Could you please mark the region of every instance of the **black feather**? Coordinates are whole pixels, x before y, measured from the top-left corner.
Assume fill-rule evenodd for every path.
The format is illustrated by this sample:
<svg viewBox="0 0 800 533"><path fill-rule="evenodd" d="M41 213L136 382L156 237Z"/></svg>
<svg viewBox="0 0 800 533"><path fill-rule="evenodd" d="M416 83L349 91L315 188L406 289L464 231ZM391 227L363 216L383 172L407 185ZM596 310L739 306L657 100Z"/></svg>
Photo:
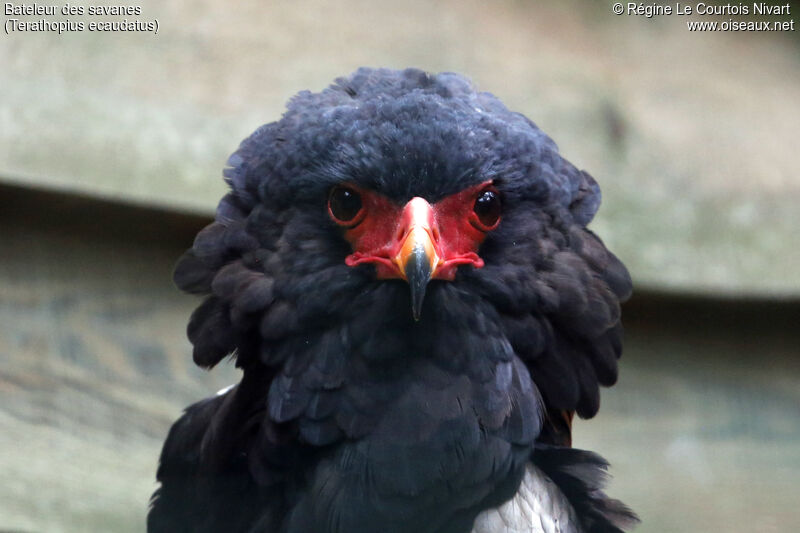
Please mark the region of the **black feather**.
<svg viewBox="0 0 800 533"><path fill-rule="evenodd" d="M629 508L619 501L608 497L603 491L608 479L608 463L600 456L594 453L577 449L553 446L537 445L532 456L532 462L549 477L567 498L581 522L582 530L588 533L623 533L639 522L639 518Z"/></svg>
<svg viewBox="0 0 800 533"><path fill-rule="evenodd" d="M163 450L148 528L152 531L399 532L466 533L479 512L509 499L516 491L537 440L568 441L569 423L556 427L548 412L593 416L599 407L599 386L615 382L622 335L619 304L630 295L631 279L621 262L586 228L600 205L600 191L594 179L561 157L554 142L530 121L456 74L361 69L319 93L301 92L291 100L281 120L258 128L230 158L223 175L231 191L220 201L214 222L201 231L175 268L174 281L183 290L206 297L190 318L188 332L197 365L211 367L230 354L243 371L242 382L231 392L192 406L172 429ZM478 249L484 268L460 267L453 281L430 281L419 322L412 320L408 285L401 280L376 280L374 266L347 267L345 257L354 251L326 209L330 188L343 182L374 191L401 205L417 195L434 202L490 179L503 201L502 219ZM593 458L536 451L532 458L563 487L578 511L598 524L617 510L574 495L596 486Z"/></svg>

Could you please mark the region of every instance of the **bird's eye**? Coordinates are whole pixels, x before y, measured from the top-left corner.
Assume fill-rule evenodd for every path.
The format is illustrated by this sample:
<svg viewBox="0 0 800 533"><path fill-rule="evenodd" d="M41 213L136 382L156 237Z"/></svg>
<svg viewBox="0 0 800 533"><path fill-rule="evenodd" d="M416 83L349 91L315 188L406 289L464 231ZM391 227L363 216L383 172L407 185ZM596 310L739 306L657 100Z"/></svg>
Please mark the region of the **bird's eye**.
<svg viewBox="0 0 800 533"><path fill-rule="evenodd" d="M328 206L330 214L337 223L348 224L353 222L362 210L362 202L360 193L351 187L341 186L336 186L331 190L328 201Z"/></svg>
<svg viewBox="0 0 800 533"><path fill-rule="evenodd" d="M498 193L493 190L489 189L481 192L474 203L473 210L483 230L487 230L494 229L499 222L501 211L501 201Z"/></svg>

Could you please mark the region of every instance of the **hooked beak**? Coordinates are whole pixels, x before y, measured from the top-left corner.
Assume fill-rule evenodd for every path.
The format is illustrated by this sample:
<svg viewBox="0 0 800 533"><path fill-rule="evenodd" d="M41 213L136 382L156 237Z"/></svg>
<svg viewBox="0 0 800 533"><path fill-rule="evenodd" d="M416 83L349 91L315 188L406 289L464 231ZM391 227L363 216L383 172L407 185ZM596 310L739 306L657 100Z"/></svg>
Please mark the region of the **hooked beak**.
<svg viewBox="0 0 800 533"><path fill-rule="evenodd" d="M453 281L459 265L471 265L475 268L481 268L485 264L475 251L486 233L460 216L464 196L472 206L474 191L468 188L466 191L440 201L434 207L421 197L414 197L400 209L380 197L365 195L366 199L372 202L369 213L358 223L348 229L345 235L353 247L353 253L345 257L345 264L351 267L370 263L376 266L376 279L405 279L409 285L413 317L419 321L428 284L431 279Z"/></svg>
<svg viewBox="0 0 800 533"><path fill-rule="evenodd" d="M421 198L415 197L405 207L403 212L402 243L398 252L393 261L403 278L408 282L411 293L412 312L415 320L419 320L428 282L434 276L442 261L437 253L435 244L434 233L431 227L433 223L433 212L429 203Z"/></svg>

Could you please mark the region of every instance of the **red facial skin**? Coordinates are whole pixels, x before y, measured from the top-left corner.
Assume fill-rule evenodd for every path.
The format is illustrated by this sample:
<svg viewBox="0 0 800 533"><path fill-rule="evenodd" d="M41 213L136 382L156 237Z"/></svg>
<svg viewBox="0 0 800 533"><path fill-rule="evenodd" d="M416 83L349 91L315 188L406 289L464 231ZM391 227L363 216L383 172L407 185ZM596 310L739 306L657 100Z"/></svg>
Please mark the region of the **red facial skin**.
<svg viewBox="0 0 800 533"><path fill-rule="evenodd" d="M431 263L431 279L453 280L459 265L470 264L479 269L485 264L476 252L488 233L499 225L500 217L490 226L483 225L474 211L475 200L486 190L495 190L490 180L444 198L431 206L427 201L419 197L412 198L405 206L396 205L383 195L352 185L346 185L361 194L362 208L354 218L346 222L338 220L329 209L329 214L334 221L346 228L345 237L352 245L354 252L344 260L349 267L365 263L375 263L378 279L405 278L404 266L412 248L420 246L424 247Z"/></svg>

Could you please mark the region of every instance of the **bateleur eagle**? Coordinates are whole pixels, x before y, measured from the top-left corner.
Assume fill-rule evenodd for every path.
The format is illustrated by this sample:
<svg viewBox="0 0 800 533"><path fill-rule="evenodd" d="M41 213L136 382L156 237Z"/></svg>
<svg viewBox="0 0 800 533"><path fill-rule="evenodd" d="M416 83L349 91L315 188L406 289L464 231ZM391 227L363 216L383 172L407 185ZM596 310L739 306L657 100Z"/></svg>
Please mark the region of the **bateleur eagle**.
<svg viewBox="0 0 800 533"><path fill-rule="evenodd" d="M615 383L621 347L620 303L631 293L631 280L624 266L587 227L601 203L595 179L561 157L554 142L529 120L458 75L362 68L318 93L303 91L292 98L281 120L260 127L233 153L224 174L231 191L220 201L214 222L201 231L176 267L174 278L180 289L205 297L187 326L195 363L208 369L230 355L244 374L238 385L189 407L172 427L163 448L147 525L150 532L197 532L362 533L619 532L636 522L635 514L602 492L607 464L596 454L570 448L571 416L592 417L599 408L599 387Z"/></svg>

